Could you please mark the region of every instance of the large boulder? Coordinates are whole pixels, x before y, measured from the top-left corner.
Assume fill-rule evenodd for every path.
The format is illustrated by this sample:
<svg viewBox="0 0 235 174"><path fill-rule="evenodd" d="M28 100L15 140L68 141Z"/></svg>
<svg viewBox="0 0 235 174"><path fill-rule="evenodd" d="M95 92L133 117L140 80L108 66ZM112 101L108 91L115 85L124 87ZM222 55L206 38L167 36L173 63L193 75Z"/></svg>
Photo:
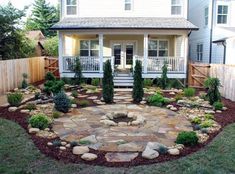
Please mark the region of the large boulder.
<svg viewBox="0 0 235 174"><path fill-rule="evenodd" d="M159 153L158 152L154 150L149 148L150 147L146 147L144 151L142 153L142 157L147 159L151 159L149 160L157 158L159 155Z"/></svg>

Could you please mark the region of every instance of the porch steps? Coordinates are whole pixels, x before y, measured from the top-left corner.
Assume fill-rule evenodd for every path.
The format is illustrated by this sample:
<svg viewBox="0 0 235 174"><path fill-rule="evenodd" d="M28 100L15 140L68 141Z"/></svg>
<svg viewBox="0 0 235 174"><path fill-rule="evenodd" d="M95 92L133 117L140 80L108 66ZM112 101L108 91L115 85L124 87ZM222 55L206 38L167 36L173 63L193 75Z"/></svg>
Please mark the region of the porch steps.
<svg viewBox="0 0 235 174"><path fill-rule="evenodd" d="M114 75L114 86L117 87L133 87L133 84L134 80L132 76L129 75L131 74L127 74L121 73L119 75L118 73L115 77Z"/></svg>

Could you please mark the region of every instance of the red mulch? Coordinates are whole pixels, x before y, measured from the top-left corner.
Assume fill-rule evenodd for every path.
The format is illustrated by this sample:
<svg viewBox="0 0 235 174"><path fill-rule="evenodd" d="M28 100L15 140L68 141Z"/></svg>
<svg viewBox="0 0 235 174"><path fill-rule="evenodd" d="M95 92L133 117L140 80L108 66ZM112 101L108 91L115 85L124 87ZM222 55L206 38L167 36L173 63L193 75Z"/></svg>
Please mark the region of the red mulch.
<svg viewBox="0 0 235 174"><path fill-rule="evenodd" d="M145 165L149 164L158 163L175 160L183 157L198 151L210 143L220 132L215 132L217 133L210 134L210 138L206 143L197 145L193 147L185 147L181 152L180 156L172 156L167 154L165 155L160 155L157 159L151 160L146 160L141 157L141 152L136 159L129 163L112 163L106 162L105 157L106 152L98 151L91 150L91 153L94 153L98 155L98 159L91 162L87 162L83 160L78 156L72 154L72 150L68 149L65 151L61 151L55 147L51 147L47 146L47 142L52 141L47 139L38 137L34 135L30 135L33 141L40 151L47 156L64 162L65 163L85 163L91 165L98 165L112 167L127 167L139 165ZM223 102L228 109L221 114L217 113L216 112L215 116L216 121L222 126L221 132L226 125L227 125L235 122L235 102L231 102L230 100L223 99ZM0 117L16 122L20 125L27 131L27 127L28 125L27 121L28 117L27 114L23 114L18 111L13 113L8 112L8 107L0 107Z"/></svg>

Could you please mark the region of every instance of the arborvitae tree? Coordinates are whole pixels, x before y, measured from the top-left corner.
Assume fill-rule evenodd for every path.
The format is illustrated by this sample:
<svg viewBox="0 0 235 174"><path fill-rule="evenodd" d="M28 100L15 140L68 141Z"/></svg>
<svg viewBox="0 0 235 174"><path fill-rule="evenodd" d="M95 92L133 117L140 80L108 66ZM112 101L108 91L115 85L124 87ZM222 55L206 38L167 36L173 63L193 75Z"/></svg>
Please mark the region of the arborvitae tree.
<svg viewBox="0 0 235 174"><path fill-rule="evenodd" d="M141 61L136 60L136 65L134 69L134 84L132 96L135 103L136 102L138 103L142 101L144 94L143 86L142 71L142 66Z"/></svg>
<svg viewBox="0 0 235 174"><path fill-rule="evenodd" d="M169 82L167 75L168 69L167 62L164 62L164 64L162 68L162 75L160 80L160 84L163 89L166 89L168 85L168 80Z"/></svg>
<svg viewBox="0 0 235 174"><path fill-rule="evenodd" d="M74 75L75 80L75 84L80 85L82 82L83 78L82 71L82 67L80 61L80 59L78 58L76 58L75 67L74 65L74 69L75 77Z"/></svg>
<svg viewBox="0 0 235 174"><path fill-rule="evenodd" d="M31 17L27 19L26 28L28 30L41 30L44 35L47 36L55 36L56 34L56 32L55 31L51 31L49 30L53 25L59 21L58 9L57 9L53 6L52 6L48 3L46 3L46 0L35 0L35 3L33 4L32 17Z"/></svg>
<svg viewBox="0 0 235 174"><path fill-rule="evenodd" d="M209 77L205 82L205 84L204 84L207 89L208 89L207 94L207 96L206 96L208 99L211 105L212 105L216 102L221 101L221 95L219 91L219 87L221 86L221 83L219 79L217 78L213 78Z"/></svg>
<svg viewBox="0 0 235 174"><path fill-rule="evenodd" d="M110 60L107 60L105 63L104 68L104 72L103 83L102 88L103 86L103 98L106 103L111 103L113 102L114 90L114 85L113 80L112 69Z"/></svg>

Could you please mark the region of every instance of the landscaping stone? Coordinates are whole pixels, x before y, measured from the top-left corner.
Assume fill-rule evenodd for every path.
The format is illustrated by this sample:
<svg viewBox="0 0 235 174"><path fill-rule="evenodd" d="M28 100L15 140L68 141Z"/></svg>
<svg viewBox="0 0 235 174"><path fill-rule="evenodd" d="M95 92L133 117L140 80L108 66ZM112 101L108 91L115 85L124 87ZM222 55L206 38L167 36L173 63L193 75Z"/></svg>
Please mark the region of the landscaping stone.
<svg viewBox="0 0 235 174"><path fill-rule="evenodd" d="M77 146L73 147L73 154L76 155L81 155L85 153L88 153L89 152L89 148L86 146Z"/></svg>
<svg viewBox="0 0 235 174"><path fill-rule="evenodd" d="M223 107L222 110L225 111L229 108L226 107Z"/></svg>
<svg viewBox="0 0 235 174"><path fill-rule="evenodd" d="M128 123L126 122L120 122L119 121L118 126L123 127L124 126L128 126Z"/></svg>
<svg viewBox="0 0 235 174"><path fill-rule="evenodd" d="M67 144L67 142L62 141L61 144L62 146L66 146Z"/></svg>
<svg viewBox="0 0 235 174"><path fill-rule="evenodd" d="M8 110L10 112L14 112L19 108L15 107L9 107Z"/></svg>
<svg viewBox="0 0 235 174"><path fill-rule="evenodd" d="M66 147L62 146L60 146L60 150L66 150Z"/></svg>
<svg viewBox="0 0 235 174"><path fill-rule="evenodd" d="M168 148L166 146L160 143L156 142L148 142L146 148L159 151L160 148L163 147Z"/></svg>
<svg viewBox="0 0 235 174"><path fill-rule="evenodd" d="M222 113L222 111L220 110L216 110L216 113Z"/></svg>
<svg viewBox="0 0 235 174"><path fill-rule="evenodd" d="M19 111L22 113L23 113L27 114L30 113L30 110L24 109Z"/></svg>
<svg viewBox="0 0 235 174"><path fill-rule="evenodd" d="M30 128L29 131L30 134L35 134L39 132L41 130L37 128Z"/></svg>
<svg viewBox="0 0 235 174"><path fill-rule="evenodd" d="M142 153L142 157L147 159L151 159L149 160L157 158L159 155L159 153L158 152L154 150L149 148L150 147L146 147L144 151Z"/></svg>
<svg viewBox="0 0 235 174"><path fill-rule="evenodd" d="M73 108L77 108L77 104L72 104L71 107Z"/></svg>
<svg viewBox="0 0 235 174"><path fill-rule="evenodd" d="M67 145L64 147L69 148L72 146L70 144L65 144Z"/></svg>
<svg viewBox="0 0 235 174"><path fill-rule="evenodd" d="M84 153L81 157L83 160L88 161L92 161L98 158L99 157L95 154L89 153Z"/></svg>
<svg viewBox="0 0 235 174"><path fill-rule="evenodd" d="M98 142L95 135L92 135L85 137L79 140L82 141L87 141L91 143L92 144L96 144Z"/></svg>
<svg viewBox="0 0 235 174"><path fill-rule="evenodd" d="M53 146L53 143L52 142L48 142L47 145L49 146Z"/></svg>
<svg viewBox="0 0 235 174"><path fill-rule="evenodd" d="M113 122L115 121L107 120L102 120L99 122L103 123L108 126L117 126L117 123Z"/></svg>
<svg viewBox="0 0 235 174"><path fill-rule="evenodd" d="M211 110L205 110L205 113L208 114L215 114L215 111Z"/></svg>
<svg viewBox="0 0 235 174"><path fill-rule="evenodd" d="M179 110L175 107L171 107L170 110L175 111Z"/></svg>
<svg viewBox="0 0 235 174"><path fill-rule="evenodd" d="M130 162L135 159L138 155L138 153L107 153L105 156L106 160L109 162Z"/></svg>
<svg viewBox="0 0 235 174"><path fill-rule="evenodd" d="M169 149L168 152L170 155L176 156L180 154L180 153L179 149L175 148L173 149Z"/></svg>

